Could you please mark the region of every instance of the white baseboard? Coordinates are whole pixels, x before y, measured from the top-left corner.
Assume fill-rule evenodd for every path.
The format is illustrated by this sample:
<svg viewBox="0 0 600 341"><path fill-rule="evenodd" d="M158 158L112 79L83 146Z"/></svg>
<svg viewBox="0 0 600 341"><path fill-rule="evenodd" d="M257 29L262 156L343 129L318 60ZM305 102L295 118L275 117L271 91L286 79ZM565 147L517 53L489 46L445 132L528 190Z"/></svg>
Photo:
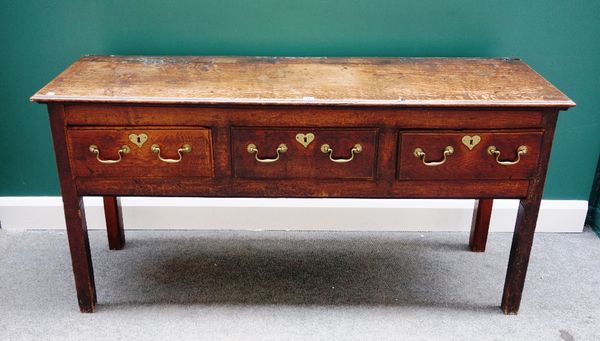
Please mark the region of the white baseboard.
<svg viewBox="0 0 600 341"><path fill-rule="evenodd" d="M474 200L388 199L271 199L231 198L162 198L131 197L122 199L125 229L233 229L278 230L415 231L470 231ZM61 197L0 197L0 228L7 230L50 229L65 229ZM542 200L537 229L538 232L582 232L588 205L585 200ZM490 231L501 232L513 232L518 200L494 200ZM101 197L85 197L87 224L90 229L105 229Z"/></svg>

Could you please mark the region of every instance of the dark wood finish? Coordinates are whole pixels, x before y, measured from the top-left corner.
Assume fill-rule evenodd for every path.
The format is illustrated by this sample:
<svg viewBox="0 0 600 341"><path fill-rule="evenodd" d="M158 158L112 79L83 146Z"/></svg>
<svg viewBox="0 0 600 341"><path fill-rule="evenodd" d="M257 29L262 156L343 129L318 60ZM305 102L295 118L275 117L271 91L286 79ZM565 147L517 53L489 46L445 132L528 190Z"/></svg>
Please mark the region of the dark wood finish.
<svg viewBox="0 0 600 341"><path fill-rule="evenodd" d="M234 176L242 178L267 178L271 179L292 178L331 179L375 179L378 134L377 129L340 129L334 130L316 129L308 127L301 127L292 129L232 128L231 141ZM258 148L258 158L276 158L276 150L281 143L286 145L288 149L285 153L281 153L280 161L272 163L261 163L256 160L254 154L248 153L247 146L252 143ZM340 158L347 159L351 157L351 149L357 144L361 145L362 151L354 157L353 161L346 163L336 163L331 161L328 154L324 154L321 150L322 144L329 144L333 150L332 158L336 159ZM296 140L297 133L304 134L313 134L314 139L305 147Z"/></svg>
<svg viewBox="0 0 600 341"><path fill-rule="evenodd" d="M538 131L531 132L479 131L468 130L459 132L401 132L400 148L399 179L434 179L438 180L449 179L526 179L532 177L537 168L542 132ZM521 161L514 165L501 165L496 162L496 158L487 152L488 146L496 146L501 152L500 160L515 160L518 147L524 144L528 150L527 154L522 156ZM417 147L422 148L426 155L426 162L442 160L445 146L453 146L454 154L448 156L444 164L437 166L428 166L423 164L422 159L414 156L414 151ZM470 150L461 142L462 136L476 136L480 136L481 141Z"/></svg>
<svg viewBox="0 0 600 341"><path fill-rule="evenodd" d="M133 126L133 127L104 128L98 127L72 127L67 130L67 141L69 149L72 169L75 176L104 176L133 177L137 178L146 177L169 177L194 176L205 177L213 175L213 167L210 134L210 130L202 127L182 129L162 128L164 129ZM104 164L99 162L89 148L91 144L99 146L101 159L118 159L118 151L121 146L126 145L130 147L130 153L122 155L122 161L116 164ZM159 144L162 158L179 159L177 150L185 144L189 144L193 149L188 153L184 153L181 162L171 164L160 161L157 154L152 152L150 147L154 144ZM148 136L148 140L140 147L131 142L128 137L131 134L141 134L142 132Z"/></svg>
<svg viewBox="0 0 600 341"><path fill-rule="evenodd" d="M474 213L470 235L469 244L469 249L474 252L485 252L493 204L493 199L480 199L475 201Z"/></svg>
<svg viewBox="0 0 600 341"><path fill-rule="evenodd" d="M75 180L78 191L82 195L163 196L259 197L306 197L339 198L466 198L481 197L514 199L526 196L529 186L529 180L493 180L495 181L483 180L424 181L392 181L379 179L375 181L327 179L234 179L221 177L217 179L203 178L146 178L133 180L129 178L105 178L81 177Z"/></svg>
<svg viewBox="0 0 600 341"><path fill-rule="evenodd" d="M288 58L256 57L140 57L86 56L73 64L59 76L33 96L33 100L44 102L162 103L167 104L217 104L352 105L413 106L545 107L570 107L573 102L519 59L445 58Z"/></svg>
<svg viewBox="0 0 600 341"><path fill-rule="evenodd" d="M84 104L78 103L65 106L66 124L73 126L183 126L229 126L233 121L238 126L269 127L276 123L278 127L338 127L351 128L359 126L372 126L393 128L430 129L532 129L542 127L543 112L534 108L518 110L485 108L470 109L458 108L426 108L366 107L356 108L352 107L278 106L198 106L194 105L172 106L108 104ZM394 138L398 137L394 130Z"/></svg>
<svg viewBox="0 0 600 341"><path fill-rule="evenodd" d="M103 199L108 241L110 251L111 250L120 250L124 248L125 244L125 238L122 212L120 206L120 201L118 197L112 196L104 196Z"/></svg>
<svg viewBox="0 0 600 341"><path fill-rule="evenodd" d="M527 196L521 199L519 206L509 259L501 306L505 314L516 314L519 310L533 239L538 217L550 154L558 112L548 112L545 116L545 130L539 164L536 175L531 181Z"/></svg>
<svg viewBox="0 0 600 341"><path fill-rule="evenodd" d="M75 278L81 311L94 311L96 298L81 195L104 195L110 248L122 247L124 238L116 196L295 197L383 198L479 198L469 245L473 251L484 251L493 198L521 198L502 304L505 313L515 313L519 306L558 110L574 106L573 102L518 59L293 58L205 57L87 57L82 58L31 98L35 101L48 104L63 196ZM425 149L428 161L438 159L445 145L452 145L456 151L443 166L428 167L412 154L417 146ZM158 142L166 158L177 158L177 149L184 143L192 144L192 153L184 154L182 163L169 164L159 161L149 146ZM486 149L493 143L502 153L502 160L513 159L519 145L527 145L528 152L517 165L499 165ZM89 144L99 145L104 158L116 159L118 148L125 144L133 150L118 164L100 164L89 150ZM246 150L249 143L256 144L261 158L275 158L277 145L284 142L289 150L276 162L262 165ZM358 143L364 148L351 162L336 165L320 149L325 142L334 149L333 158L349 158L351 148ZM481 135L481 142L471 151L461 143L463 135ZM296 133L314 133L315 139L305 148L295 140ZM145 133L150 137L140 149L127 138L131 134Z"/></svg>
<svg viewBox="0 0 600 341"><path fill-rule="evenodd" d="M48 108L51 128L64 207L66 226L79 307L81 312L94 312L97 301L93 268L82 197L77 193L72 172L70 166L66 140L66 133L64 123L64 111L62 105L49 104Z"/></svg>

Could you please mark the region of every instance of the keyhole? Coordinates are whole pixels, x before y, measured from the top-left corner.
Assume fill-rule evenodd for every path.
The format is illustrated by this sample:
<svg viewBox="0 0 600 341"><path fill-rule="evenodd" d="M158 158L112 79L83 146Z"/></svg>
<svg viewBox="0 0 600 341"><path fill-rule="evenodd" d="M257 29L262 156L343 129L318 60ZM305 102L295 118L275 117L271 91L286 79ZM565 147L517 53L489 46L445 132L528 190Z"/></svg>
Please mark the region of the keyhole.
<svg viewBox="0 0 600 341"><path fill-rule="evenodd" d="M305 137L303 138L305 143L308 143L308 141L307 137Z"/></svg>
<svg viewBox="0 0 600 341"><path fill-rule="evenodd" d="M141 139L138 135L137 139L137 143L140 144L141 143Z"/></svg>
<svg viewBox="0 0 600 341"><path fill-rule="evenodd" d="M472 143L474 143L472 138L471 137L469 144L472 145L474 144Z"/></svg>

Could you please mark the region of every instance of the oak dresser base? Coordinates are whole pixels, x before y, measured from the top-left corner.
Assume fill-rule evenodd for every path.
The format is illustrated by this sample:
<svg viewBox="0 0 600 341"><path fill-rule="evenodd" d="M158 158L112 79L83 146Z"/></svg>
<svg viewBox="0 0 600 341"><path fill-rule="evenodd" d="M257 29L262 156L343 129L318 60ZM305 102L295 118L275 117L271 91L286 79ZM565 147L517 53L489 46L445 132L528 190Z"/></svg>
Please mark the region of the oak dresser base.
<svg viewBox="0 0 600 341"><path fill-rule="evenodd" d="M351 198L477 198L468 249L484 253L494 198L516 198L520 201L501 304L504 314L515 314L519 309L558 112L575 104L518 59L291 58L213 57L117 57L85 56L32 97L32 101L47 103L62 193L70 250L80 311L94 312L97 300L82 195L103 196L109 249L120 250L126 245L119 196L276 197Z"/></svg>

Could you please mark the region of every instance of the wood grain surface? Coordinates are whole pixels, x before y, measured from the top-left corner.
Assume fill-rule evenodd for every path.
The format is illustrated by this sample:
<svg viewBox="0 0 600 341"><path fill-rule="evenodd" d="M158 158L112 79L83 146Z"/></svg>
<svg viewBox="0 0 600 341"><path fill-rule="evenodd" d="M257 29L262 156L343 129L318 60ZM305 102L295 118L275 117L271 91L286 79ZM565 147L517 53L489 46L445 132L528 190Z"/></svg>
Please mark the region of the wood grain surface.
<svg viewBox="0 0 600 341"><path fill-rule="evenodd" d="M31 97L31 101L44 102L163 103L168 104L182 103L227 104L340 105L427 106L477 106L494 107L503 106L568 108L576 104L519 59L441 58L286 58L264 57L212 57L84 56L47 85Z"/></svg>

